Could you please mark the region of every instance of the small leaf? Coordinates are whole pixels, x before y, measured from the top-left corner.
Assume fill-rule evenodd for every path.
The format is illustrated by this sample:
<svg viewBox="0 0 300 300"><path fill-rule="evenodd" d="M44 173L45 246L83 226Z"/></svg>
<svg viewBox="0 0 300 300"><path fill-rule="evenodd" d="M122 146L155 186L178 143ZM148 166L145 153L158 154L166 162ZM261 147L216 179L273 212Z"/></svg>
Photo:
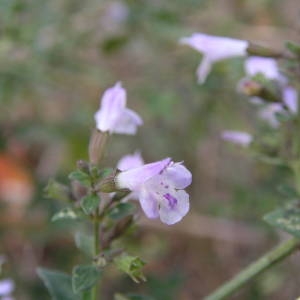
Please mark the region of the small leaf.
<svg viewBox="0 0 300 300"><path fill-rule="evenodd" d="M103 168L105 169L101 169L101 171L99 173L100 178L104 178L109 176L115 171L111 168Z"/></svg>
<svg viewBox="0 0 300 300"><path fill-rule="evenodd" d="M70 196L68 187L52 179L50 179L48 183L48 184L44 190L45 194L46 197L49 198L64 201L62 202L67 202L70 200Z"/></svg>
<svg viewBox="0 0 300 300"><path fill-rule="evenodd" d="M91 185L90 176L87 174L79 170L78 170L71 172L69 175L69 179L71 180L75 180L79 182L84 186L90 187L89 186Z"/></svg>
<svg viewBox="0 0 300 300"><path fill-rule="evenodd" d="M139 283L142 279L142 281L146 281L146 279L141 270L145 264L146 263L139 258L139 257L127 255L128 254L124 254L114 259L114 262L119 269L124 272L128 274L132 279L134 282Z"/></svg>
<svg viewBox="0 0 300 300"><path fill-rule="evenodd" d="M54 222L60 220L78 220L82 219L82 213L81 213L77 210L70 208L65 208L60 211L54 214L50 221Z"/></svg>
<svg viewBox="0 0 300 300"><path fill-rule="evenodd" d="M86 255L91 258L94 256L93 249L94 243L94 239L93 237L86 234L87 233L76 232L75 235L75 243L78 249L79 249Z"/></svg>
<svg viewBox="0 0 300 300"><path fill-rule="evenodd" d="M99 206L100 198L97 194L89 194L82 198L81 202L81 206L84 211L86 214L90 214L95 211L98 206Z"/></svg>
<svg viewBox="0 0 300 300"><path fill-rule="evenodd" d="M300 238L300 210L299 201L288 204L285 208L281 208L267 214L263 217L264 220L271 225L277 228L279 228L289 233L294 236Z"/></svg>
<svg viewBox="0 0 300 300"><path fill-rule="evenodd" d="M282 185L279 185L277 189L282 195L291 199L296 198L300 197L299 196L297 192L294 188L289 185L285 184L280 184Z"/></svg>
<svg viewBox="0 0 300 300"><path fill-rule="evenodd" d="M114 295L114 300L154 300L154 298L147 296L144 295L130 294L123 295L123 294L118 293Z"/></svg>
<svg viewBox="0 0 300 300"><path fill-rule="evenodd" d="M48 290L54 300L81 300L81 299L80 295L75 295L72 290L71 277L68 275L64 273L56 271L52 271L44 268L38 268L37 271L38 276L41 278Z"/></svg>
<svg viewBox="0 0 300 300"><path fill-rule="evenodd" d="M111 219L115 220L119 220L125 217L134 213L136 208L134 204L130 203L120 203L114 207L109 211L108 215Z"/></svg>
<svg viewBox="0 0 300 300"><path fill-rule="evenodd" d="M102 273L96 266L92 265L80 265L74 267L72 273L72 286L73 290L76 294L81 291L89 289L94 286L100 277Z"/></svg>
<svg viewBox="0 0 300 300"><path fill-rule="evenodd" d="M286 44L286 48L292 53L298 56L300 56L300 45L298 44L293 43L291 42L287 42Z"/></svg>

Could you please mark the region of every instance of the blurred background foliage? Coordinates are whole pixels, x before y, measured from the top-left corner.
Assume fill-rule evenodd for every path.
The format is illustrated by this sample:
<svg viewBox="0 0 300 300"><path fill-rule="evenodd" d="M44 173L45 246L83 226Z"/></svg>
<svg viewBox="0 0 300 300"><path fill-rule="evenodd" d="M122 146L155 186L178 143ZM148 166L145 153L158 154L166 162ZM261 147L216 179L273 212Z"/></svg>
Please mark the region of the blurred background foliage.
<svg viewBox="0 0 300 300"><path fill-rule="evenodd" d="M170 155L176 161L184 161L193 174L193 183L191 189L191 212L181 224L168 228L141 219L141 225L126 241L129 248L149 262L146 268L148 283L137 285L114 270L109 271L103 286L104 299L112 299L115 292L143 292L158 300L179 299L200 299L282 238L261 221L261 216L283 201L275 186L289 178L288 171L256 162L240 149L224 144L219 138L222 129L244 130L254 133L258 120L253 109L243 97L236 92L237 81L244 76L242 58L217 63L204 86L196 84L195 70L202 56L198 53L177 43L179 38L197 31L249 40L280 48L286 40L299 41L299 22L300 6L297 0L278 1L222 0L166 0L88 1L66 0L0 0L0 201L1 210L0 227L0 253L8 257L1 277L12 277L16 282L16 299L49 299L47 292L37 277L35 269L39 265L71 272L71 266L81 259L72 239L78 225L67 223L50 223L51 215L63 204L44 197L43 190L49 179L53 177L64 182L78 159L86 159L89 136L94 125L93 114L98 109L99 97L105 89L120 79L128 93L128 105L142 116L145 124L134 137L113 136L104 162L104 166L114 166L121 156L139 149L147 163ZM292 299L299 295L299 253L267 274L242 291L233 299Z"/></svg>

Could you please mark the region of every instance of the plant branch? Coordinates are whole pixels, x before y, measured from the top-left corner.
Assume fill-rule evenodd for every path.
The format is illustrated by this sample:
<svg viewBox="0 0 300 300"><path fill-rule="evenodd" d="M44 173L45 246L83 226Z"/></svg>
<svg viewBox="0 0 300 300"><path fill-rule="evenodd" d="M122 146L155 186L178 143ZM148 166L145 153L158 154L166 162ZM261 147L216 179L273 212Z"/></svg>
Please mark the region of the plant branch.
<svg viewBox="0 0 300 300"><path fill-rule="evenodd" d="M284 242L277 247L266 254L238 274L232 279L223 285L210 295L205 298L205 300L217 300L226 299L249 281L275 264L279 262L288 256L296 250L300 245L300 239L293 238Z"/></svg>

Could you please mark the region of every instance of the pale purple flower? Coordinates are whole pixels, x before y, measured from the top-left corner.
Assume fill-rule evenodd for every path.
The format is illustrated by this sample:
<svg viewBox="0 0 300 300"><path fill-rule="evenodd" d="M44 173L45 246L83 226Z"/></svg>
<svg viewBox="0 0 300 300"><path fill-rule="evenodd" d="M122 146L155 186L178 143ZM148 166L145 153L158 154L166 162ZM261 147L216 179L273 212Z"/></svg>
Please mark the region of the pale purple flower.
<svg viewBox="0 0 300 300"><path fill-rule="evenodd" d="M284 104L285 104L289 111L293 114L297 114L298 110L298 94L295 88L291 87L285 87L283 90L282 95Z"/></svg>
<svg viewBox="0 0 300 300"><path fill-rule="evenodd" d="M253 141L253 137L249 133L240 131L236 131L224 130L221 135L222 139L233 143L244 147L248 147L251 143Z"/></svg>
<svg viewBox="0 0 300 300"><path fill-rule="evenodd" d="M254 76L258 74L263 74L266 78L276 80L283 81L284 79L283 75L280 74L277 62L276 60L272 58L251 56L253 57L251 57L247 58L244 65L246 74L249 76Z"/></svg>
<svg viewBox="0 0 300 300"><path fill-rule="evenodd" d="M14 282L10 279L3 279L5 280L0 280L0 296L9 296L13 291L15 287L15 286Z"/></svg>
<svg viewBox="0 0 300 300"><path fill-rule="evenodd" d="M270 126L274 128L278 128L280 124L279 120L277 119L276 114L281 113L286 113L286 112L281 104L277 103L273 103L267 105L260 110L258 116L263 120L267 122Z"/></svg>
<svg viewBox="0 0 300 300"><path fill-rule="evenodd" d="M201 63L198 68L196 73L198 78L198 83L204 83L212 67L212 63L222 60L234 57L242 56L246 56L247 52L248 42L243 40L234 39L226 37L213 36L201 33L195 33L188 37L181 38L179 43L187 45L202 53L203 57Z"/></svg>
<svg viewBox="0 0 300 300"><path fill-rule="evenodd" d="M101 105L100 109L96 112L95 117L96 125L97 129L104 132L124 134L128 134L132 135L136 133L137 129L137 126L142 125L142 120L138 114L131 110L126 107L126 92L124 88L122 88L121 83L118 82L112 87L106 90L102 96Z"/></svg>
<svg viewBox="0 0 300 300"><path fill-rule="evenodd" d="M122 157L117 164L117 169L121 170L119 171L124 171L142 166L144 163L143 159L139 151L137 151L133 154L129 154Z"/></svg>
<svg viewBox="0 0 300 300"><path fill-rule="evenodd" d="M116 183L119 188L126 188L137 193L142 208L148 218L160 218L162 222L171 225L180 221L187 213L189 209L189 196L184 190L187 186L191 184L192 178L192 174L184 167L182 163L173 163L169 157L165 159L154 163L147 164L137 168L122 172L116 176Z"/></svg>

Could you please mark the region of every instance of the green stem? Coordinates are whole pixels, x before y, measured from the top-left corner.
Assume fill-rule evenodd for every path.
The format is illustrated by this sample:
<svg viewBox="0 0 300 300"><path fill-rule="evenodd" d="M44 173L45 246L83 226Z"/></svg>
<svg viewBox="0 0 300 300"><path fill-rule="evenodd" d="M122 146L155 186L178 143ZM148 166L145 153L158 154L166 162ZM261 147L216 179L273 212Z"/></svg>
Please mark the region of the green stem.
<svg viewBox="0 0 300 300"><path fill-rule="evenodd" d="M278 262L279 262L292 253L300 246L300 239L292 238L282 243L277 247L266 254L238 274L232 279L226 283L210 295L205 298L205 300L218 300L225 299L231 295L241 287L249 281Z"/></svg>
<svg viewBox="0 0 300 300"><path fill-rule="evenodd" d="M100 242L99 228L100 224L99 215L99 209L97 209L96 212L94 220L94 255L95 257L99 254ZM99 283L97 283L94 287L92 291L92 300L98 300L99 287Z"/></svg>

